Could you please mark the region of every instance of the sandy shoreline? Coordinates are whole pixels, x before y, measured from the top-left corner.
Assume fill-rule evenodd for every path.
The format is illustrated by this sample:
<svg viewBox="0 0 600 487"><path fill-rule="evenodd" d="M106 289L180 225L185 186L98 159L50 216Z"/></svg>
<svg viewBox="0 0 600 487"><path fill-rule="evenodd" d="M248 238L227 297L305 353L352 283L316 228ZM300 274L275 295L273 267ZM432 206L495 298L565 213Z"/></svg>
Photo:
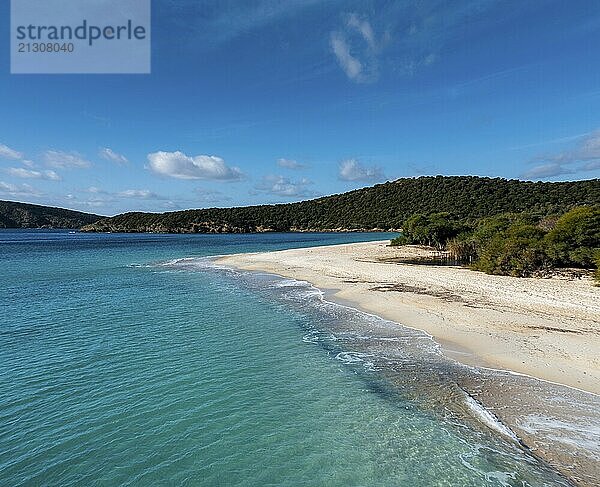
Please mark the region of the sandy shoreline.
<svg viewBox="0 0 600 487"><path fill-rule="evenodd" d="M600 351L600 288L594 287L592 279L529 279L487 275L458 267L396 263L399 258L409 259L424 255L425 249L413 247L396 248L388 247L388 241L380 241L259 253L237 254L216 259L218 264L243 270L266 272L307 282L324 291L329 300L368 312L399 324L427 332L442 348L444 355L463 365L444 369L438 379L451 381L513 432L526 450L561 473L576 485L588 487L597 485L600 480Z"/></svg>
<svg viewBox="0 0 600 487"><path fill-rule="evenodd" d="M396 322L425 331L441 344L446 354L463 363L513 371L600 395L600 288L594 287L591 280L540 279L493 276L456 267L414 265L393 263L392 259L421 255L423 251L417 248L393 248L387 246L388 241L384 241L227 256L219 259L219 263L246 270L258 270L307 281L319 288L332 290L333 298Z"/></svg>

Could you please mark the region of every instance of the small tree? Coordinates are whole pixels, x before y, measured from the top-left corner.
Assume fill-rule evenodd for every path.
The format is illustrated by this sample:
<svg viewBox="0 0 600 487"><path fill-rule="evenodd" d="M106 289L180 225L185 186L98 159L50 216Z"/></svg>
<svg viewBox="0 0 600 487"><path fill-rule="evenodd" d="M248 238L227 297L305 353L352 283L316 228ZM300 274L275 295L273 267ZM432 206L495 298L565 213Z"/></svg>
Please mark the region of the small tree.
<svg viewBox="0 0 600 487"><path fill-rule="evenodd" d="M452 238L456 237L460 232L464 230L465 225L459 222L448 213L433 213L428 215L420 214L414 215L406 220L402 226L402 236L395 239L391 243L396 245L409 244L414 244L432 246L440 250L446 247L447 242Z"/></svg>

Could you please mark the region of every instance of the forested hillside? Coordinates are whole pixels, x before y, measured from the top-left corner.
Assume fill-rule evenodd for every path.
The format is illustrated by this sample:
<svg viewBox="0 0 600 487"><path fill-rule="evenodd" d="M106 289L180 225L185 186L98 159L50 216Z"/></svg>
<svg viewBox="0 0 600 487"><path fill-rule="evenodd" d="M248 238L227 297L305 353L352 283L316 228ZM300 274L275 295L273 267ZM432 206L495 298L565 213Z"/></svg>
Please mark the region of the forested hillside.
<svg viewBox="0 0 600 487"><path fill-rule="evenodd" d="M538 215L561 214L578 205L600 204L600 179L570 182L536 182L467 176L407 178L345 193L297 203L230 208L218 208L161 213L128 213L104 219L82 229L86 231L198 233L286 231L352 230L399 229L407 218L418 213L448 212L460 219L471 220L501 213L527 211Z"/></svg>
<svg viewBox="0 0 600 487"><path fill-rule="evenodd" d="M22 203L6 201L0 201L0 228L79 228L84 225L92 223L102 218L102 216L70 210L45 206Z"/></svg>

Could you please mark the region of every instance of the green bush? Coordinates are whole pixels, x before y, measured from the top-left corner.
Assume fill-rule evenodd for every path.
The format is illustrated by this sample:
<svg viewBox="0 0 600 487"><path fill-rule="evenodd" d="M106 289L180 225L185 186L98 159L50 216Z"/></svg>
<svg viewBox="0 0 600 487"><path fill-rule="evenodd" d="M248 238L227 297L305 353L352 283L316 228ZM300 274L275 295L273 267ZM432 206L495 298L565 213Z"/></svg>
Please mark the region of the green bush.
<svg viewBox="0 0 600 487"><path fill-rule="evenodd" d="M547 266L548 259L542 241L545 233L536 226L518 222L512 224L505 230L497 233L487 240L480 242L479 254L478 259L472 267L478 270L492 274L509 275L523 277L529 276L534 272Z"/></svg>
<svg viewBox="0 0 600 487"><path fill-rule="evenodd" d="M595 267L595 254L600 248L600 205L595 206L577 207L566 213L558 219L553 229L548 232L545 238L545 242L548 254L556 266Z"/></svg>
<svg viewBox="0 0 600 487"><path fill-rule="evenodd" d="M393 246L407 245L409 244L408 240L405 235L402 234L397 237L393 239L392 239L390 244Z"/></svg>
<svg viewBox="0 0 600 487"><path fill-rule="evenodd" d="M569 267L596 268L595 277L600 283L600 205L577 207L560 216L535 216L529 213L504 213L481 219L471 225L460 222L447 213L440 213L413 216L404 223L404 234L393 240L394 245L413 243L431 245L449 250L451 257L476 269L491 274L529 276L537 271L554 267Z"/></svg>

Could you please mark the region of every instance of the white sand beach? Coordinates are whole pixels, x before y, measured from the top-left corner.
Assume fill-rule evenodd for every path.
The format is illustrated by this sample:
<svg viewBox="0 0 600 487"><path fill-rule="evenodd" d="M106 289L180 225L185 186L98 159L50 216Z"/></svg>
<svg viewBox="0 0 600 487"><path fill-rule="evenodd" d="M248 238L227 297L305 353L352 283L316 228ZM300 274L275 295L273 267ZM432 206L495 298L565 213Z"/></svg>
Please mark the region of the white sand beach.
<svg viewBox="0 0 600 487"><path fill-rule="evenodd" d="M417 247L388 247L388 241L373 242L298 249L265 253L239 254L220 258L218 263L240 269L263 271L309 282L321 289L332 290L333 299L340 300L393 321L425 331L441 344L446 354L464 363L508 370L598 394L600 390L600 289L594 286L591 278L568 279L560 278L519 278L489 275L454 266L436 266L396 263L394 259L422 256L427 250Z"/></svg>

